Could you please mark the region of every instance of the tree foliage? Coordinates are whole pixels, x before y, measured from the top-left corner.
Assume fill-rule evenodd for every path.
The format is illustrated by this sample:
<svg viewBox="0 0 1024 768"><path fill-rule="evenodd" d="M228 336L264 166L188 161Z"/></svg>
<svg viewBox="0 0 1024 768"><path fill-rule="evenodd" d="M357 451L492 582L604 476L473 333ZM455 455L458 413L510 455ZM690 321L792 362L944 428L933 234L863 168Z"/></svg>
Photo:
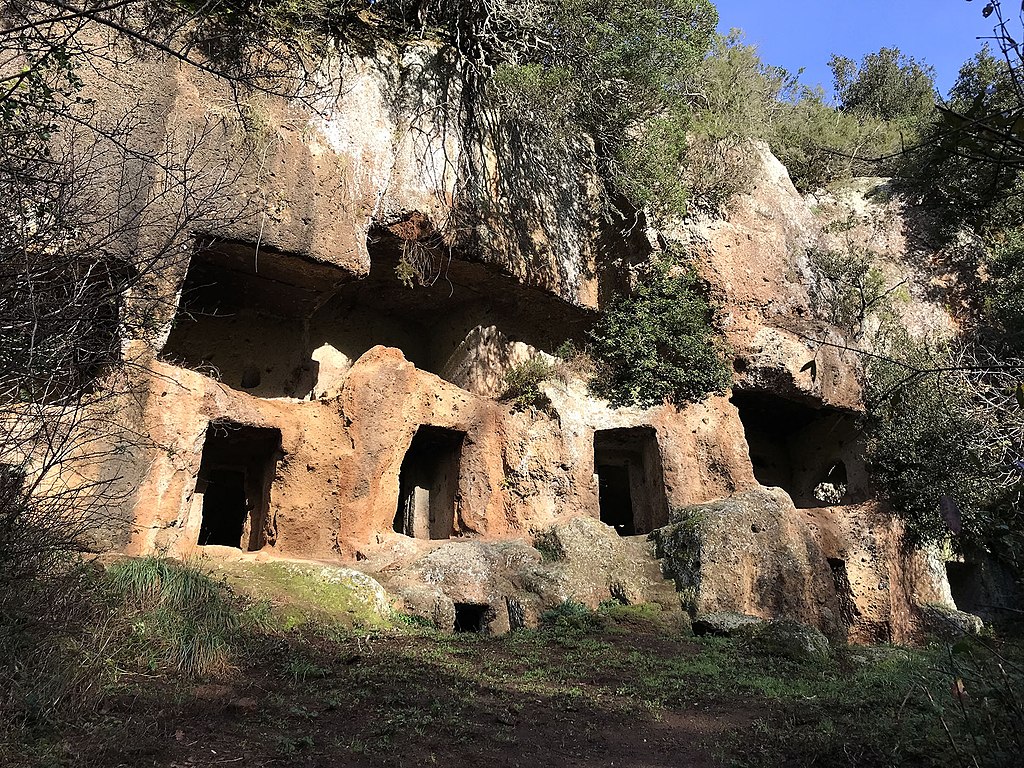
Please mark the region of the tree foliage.
<svg viewBox="0 0 1024 768"><path fill-rule="evenodd" d="M1018 186L1022 155L1014 143L1005 141L1006 129L1012 126L1020 113L1021 104L1012 70L1008 62L995 56L987 44L963 66L946 102L922 125L919 145L903 156L898 171L905 189L920 203L941 212L949 230L965 225L981 229L1018 219L1024 208Z"/></svg>
<svg viewBox="0 0 1024 768"><path fill-rule="evenodd" d="M895 331L868 366L869 439L866 456L869 468L887 497L894 512L905 520L916 542L951 542L960 552L973 548L991 552L1015 567L1024 566L1024 509L1020 506L1024 486L1024 470L1021 464L1024 420L1017 401L1015 372L1001 359L981 358L976 350L908 338L905 332Z"/></svg>
<svg viewBox="0 0 1024 768"><path fill-rule="evenodd" d="M217 71L207 43L210 26L183 5L134 2L78 6L44 0L7 3L0 33L0 687L16 692L0 705L18 707L12 696L34 693L26 657L35 653L42 637L49 648L60 646L84 576L75 565L131 494L117 471L146 437L130 431L131 414L140 396L123 373L138 361L124 353L127 340L148 335L152 318L144 309L163 300L155 286L186 257L195 232L213 233L243 213L244 205L229 193L247 150L239 149L239 157L212 165L206 147L231 145L228 130L221 121L199 121L179 131L169 126L158 148L139 130L129 94L123 105L94 103L79 74L90 69L113 73L146 55L162 55L218 75L241 89L259 58Z"/></svg>
<svg viewBox="0 0 1024 768"><path fill-rule="evenodd" d="M664 258L651 264L639 278L629 295L617 297L590 334L591 350L600 369L592 384L595 393L606 398L615 406L636 405L648 407L667 401L678 405L703 399L709 394L721 391L730 383L730 373L723 360L723 352L716 340L713 310L708 300L706 288L691 267Z"/></svg>
<svg viewBox="0 0 1024 768"><path fill-rule="evenodd" d="M624 195L636 207L648 206L659 212L682 211L687 193L679 178L686 152L689 111L683 83L700 64L712 38L717 15L708 0L614 0L611 4L589 0L563 0L553 3L509 3L492 2L442 4L426 18L443 29L451 29L456 17L474 29L471 49L459 37L454 38L480 83L482 97L534 131L532 136L576 134L591 136L597 149L601 170L611 192Z"/></svg>
<svg viewBox="0 0 1024 768"><path fill-rule="evenodd" d="M855 114L866 115L888 121L909 120L914 121L932 112L935 100L935 72L933 68L906 55L897 48L882 47L879 51L867 54L859 64L846 57L833 55L828 64L833 74L835 90L843 111Z"/></svg>

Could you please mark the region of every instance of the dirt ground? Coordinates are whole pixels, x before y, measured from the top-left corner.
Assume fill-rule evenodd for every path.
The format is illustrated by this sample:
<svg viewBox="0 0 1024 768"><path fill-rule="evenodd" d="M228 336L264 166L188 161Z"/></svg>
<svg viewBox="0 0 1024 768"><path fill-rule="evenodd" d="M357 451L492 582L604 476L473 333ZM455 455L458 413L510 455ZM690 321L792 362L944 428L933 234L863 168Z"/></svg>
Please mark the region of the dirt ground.
<svg viewBox="0 0 1024 768"><path fill-rule="evenodd" d="M62 745L68 764L96 766L164 766L171 768L226 766L423 766L440 765L504 767L531 766L722 766L723 744L742 736L768 708L755 697L711 695L701 689L698 669L707 650L682 634L664 630L635 633L615 630L598 634L534 633L495 638L427 633L373 637L265 639L248 650L245 661L218 680L185 686L139 680L136 694L121 694L107 700L89 730Z"/></svg>

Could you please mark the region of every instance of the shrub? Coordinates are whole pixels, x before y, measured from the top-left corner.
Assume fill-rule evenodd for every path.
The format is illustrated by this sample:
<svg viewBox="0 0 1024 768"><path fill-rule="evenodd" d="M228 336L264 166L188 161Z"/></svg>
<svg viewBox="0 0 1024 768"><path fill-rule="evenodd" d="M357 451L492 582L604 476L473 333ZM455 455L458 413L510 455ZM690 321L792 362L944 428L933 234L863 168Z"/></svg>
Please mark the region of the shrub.
<svg viewBox="0 0 1024 768"><path fill-rule="evenodd" d="M708 0L635 0L601 3L590 0L566 0L551 4L506 4L496 0L478 0L470 5L442 2L431 6L427 18L462 51L471 71L483 75L479 95L485 108L497 105L515 134L530 134L534 151L539 143L566 145L568 137L590 136L598 157L598 168L611 194L624 195L634 207L648 207L656 213L680 213L687 197L679 172L687 149L688 107L681 83L699 66L714 34L717 14Z"/></svg>
<svg viewBox="0 0 1024 768"><path fill-rule="evenodd" d="M557 367L537 354L507 370L504 379L504 389L499 399L509 403L513 410L524 410L530 407L545 410L551 405L549 400L539 387L540 383L557 376Z"/></svg>
<svg viewBox="0 0 1024 768"><path fill-rule="evenodd" d="M539 622L542 627L579 632L586 632L595 630L599 624L598 616L585 605L573 600L566 600L558 605L541 613L539 617Z"/></svg>
<svg viewBox="0 0 1024 768"><path fill-rule="evenodd" d="M991 250L986 264L989 280L984 287L985 309L991 321L995 324L1011 350L1018 354L1024 353L1024 228L1017 227L1001 234Z"/></svg>
<svg viewBox="0 0 1024 768"><path fill-rule="evenodd" d="M730 383L730 373L723 360L723 353L715 338L714 313L707 297L706 287L691 267L681 265L666 257L649 265L629 295L616 297L589 335L598 371L591 385L595 394L607 398L614 406L637 405L648 408L666 401L679 405L689 401L699 401L711 393L722 391Z"/></svg>
<svg viewBox="0 0 1024 768"><path fill-rule="evenodd" d="M785 166L798 189L807 192L844 178L885 171L873 161L900 148L903 137L898 127L875 116L840 111L827 103L824 92L819 89L807 89L781 112L772 129L769 139L772 150Z"/></svg>
<svg viewBox="0 0 1024 768"><path fill-rule="evenodd" d="M849 249L844 251L828 250L811 250L808 255L810 265L818 278L811 292L812 306L817 313L834 325L848 331L856 338L863 332L865 321L871 313L878 309L887 294L884 275L872 264L868 254L859 250Z"/></svg>
<svg viewBox="0 0 1024 768"><path fill-rule="evenodd" d="M1023 530L1013 482L1007 483L1007 471L1015 457L997 410L984 406L983 392L952 362L948 346L912 340L904 332L893 331L889 344L875 349L886 357L873 357L867 369L867 396L869 408L868 438L866 456L868 466L895 513L907 523L909 533L917 542L951 540L957 549L969 543L1001 551L1005 559L1016 560L1016 539Z"/></svg>
<svg viewBox="0 0 1024 768"><path fill-rule="evenodd" d="M1020 109L1020 92L1017 79L1002 56L994 56L987 44L974 57L963 65L941 113L936 111L922 128L919 147L901 157L898 172L905 190L915 201L936 209L949 233L966 224L978 228L1017 226L1024 211L1024 196L1020 181L1020 154L1016 140L1005 142L1002 137L1015 130L1010 127Z"/></svg>

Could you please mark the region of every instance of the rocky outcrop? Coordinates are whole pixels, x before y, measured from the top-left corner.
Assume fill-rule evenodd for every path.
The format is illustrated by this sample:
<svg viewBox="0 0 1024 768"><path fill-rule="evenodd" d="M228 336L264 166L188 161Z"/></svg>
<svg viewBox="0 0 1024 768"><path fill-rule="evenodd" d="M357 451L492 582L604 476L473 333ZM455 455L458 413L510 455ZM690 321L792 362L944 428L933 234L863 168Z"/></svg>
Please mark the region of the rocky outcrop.
<svg viewBox="0 0 1024 768"><path fill-rule="evenodd" d="M905 551L900 530L888 515L868 506L797 509L788 494L777 488L760 488L706 504L685 507L674 512L672 524L653 533L666 574L676 581L685 606L695 617L737 615L787 619L818 628L829 637L862 642L906 642L919 638L918 607L922 602L939 601L945 578L928 567L926 554Z"/></svg>
<svg viewBox="0 0 1024 768"><path fill-rule="evenodd" d="M505 163L514 147L474 134L459 106L459 72L441 44L423 39L399 47L379 39L363 52L340 52L322 65L325 82L344 81L301 102L270 95L235 104L222 82L154 58L90 84L91 93L116 110L126 78L149 99L142 110L140 148L174 146L183 136L200 136L193 155L206 169L230 168L215 198L226 202L174 248L156 249L155 285L140 286L126 313L141 329L124 347L133 362L119 469L125 491L106 528L97 525L97 546L185 555L222 544L268 555L343 563L374 575L414 613L447 627L485 623L496 630L534 623L541 612L568 600L594 606L605 600L683 605L695 615L739 614L799 621L834 639L902 641L920 631L919 604L952 604L942 565L904 549L902 531L875 496L862 462L858 419L863 407L854 331L831 324L817 312L814 249L838 247L830 221L885 212L883 229L848 227L846 236L880 241L875 256L908 246L898 208L854 188L813 202L800 197L781 165L761 146L750 190L733 201L724 217L693 217L647 234L615 232L602 216L594 167L572 167L538 151ZM584 336L615 285L629 283L629 265L666 246L690 252L718 304L737 379L733 391L680 407L612 409L569 373L540 384L546 408L515 410L496 399L512 366ZM936 326L941 312L912 285L900 310L910 323ZM412 257L430 274L413 289L401 285ZM472 186L492 192L491 207L470 206ZM159 236L132 245L148 253Z"/></svg>
<svg viewBox="0 0 1024 768"><path fill-rule="evenodd" d="M840 607L827 559L806 524L786 494L778 489L757 489L708 504L690 506L674 512L672 524L655 532L659 555L665 559L665 571L675 580L689 610L694 613L714 613L727 612L765 617L785 617L817 626L830 635L840 634Z"/></svg>
<svg viewBox="0 0 1024 768"><path fill-rule="evenodd" d="M588 517L578 517L537 533L533 547L525 541L456 541L440 543L424 554L413 548L392 550L389 558L372 558L362 566L380 574L387 587L402 598L404 611L426 619L445 629L454 626L459 606L477 606L483 609L487 632L501 632L521 626L536 626L541 613L567 603L583 605L595 610L601 603L659 603L665 611L679 613L680 603L673 586L664 579L653 552L652 544L644 539L621 538L610 526Z"/></svg>

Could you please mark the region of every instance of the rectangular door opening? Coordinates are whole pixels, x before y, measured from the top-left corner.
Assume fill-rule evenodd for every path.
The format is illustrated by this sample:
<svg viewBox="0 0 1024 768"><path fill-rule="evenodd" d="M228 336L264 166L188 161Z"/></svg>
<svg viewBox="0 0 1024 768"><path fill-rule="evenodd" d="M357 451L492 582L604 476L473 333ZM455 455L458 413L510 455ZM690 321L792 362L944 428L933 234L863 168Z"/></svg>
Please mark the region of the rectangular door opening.
<svg viewBox="0 0 1024 768"><path fill-rule="evenodd" d="M424 539L448 539L453 535L456 526L461 454L465 433L438 427L424 425L419 427L405 456L400 471L398 504L393 526L395 531L410 537Z"/></svg>
<svg viewBox="0 0 1024 768"><path fill-rule="evenodd" d="M214 545L234 547L251 551L258 550L268 542L270 493L281 448L281 435L278 429L254 427L227 422L211 422L207 429L196 490L202 497L202 518L198 540L199 546Z"/></svg>
<svg viewBox="0 0 1024 768"><path fill-rule="evenodd" d="M649 533L656 528L666 525L668 521L668 506L665 492L663 471L656 430L652 427L635 427L596 431L594 441L594 463L599 495L600 519L624 536Z"/></svg>

